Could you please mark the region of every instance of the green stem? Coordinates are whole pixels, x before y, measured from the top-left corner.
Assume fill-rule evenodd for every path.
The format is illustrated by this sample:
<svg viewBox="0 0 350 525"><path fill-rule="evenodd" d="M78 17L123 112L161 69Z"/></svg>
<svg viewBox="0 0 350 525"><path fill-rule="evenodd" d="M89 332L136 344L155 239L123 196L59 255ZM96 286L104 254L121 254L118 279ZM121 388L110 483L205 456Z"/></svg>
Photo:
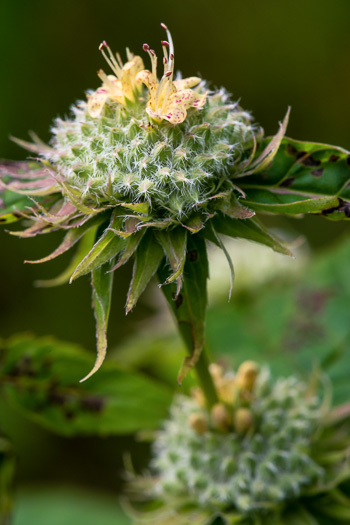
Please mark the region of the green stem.
<svg viewBox="0 0 350 525"><path fill-rule="evenodd" d="M210 361L205 348L203 348L200 356L195 366L195 368L199 381L202 390L204 394L209 408L219 402L215 386L211 375L209 371L209 367ZM189 354L191 356L193 352L193 341L191 333L189 324L184 324L178 323L178 328L186 347Z"/></svg>

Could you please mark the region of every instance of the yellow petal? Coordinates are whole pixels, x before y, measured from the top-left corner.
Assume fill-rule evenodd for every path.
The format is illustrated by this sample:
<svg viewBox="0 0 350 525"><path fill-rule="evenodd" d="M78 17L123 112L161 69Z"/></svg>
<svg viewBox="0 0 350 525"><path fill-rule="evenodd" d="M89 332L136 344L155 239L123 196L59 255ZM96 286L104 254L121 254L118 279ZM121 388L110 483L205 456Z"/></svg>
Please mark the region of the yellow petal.
<svg viewBox="0 0 350 525"><path fill-rule="evenodd" d="M178 124L182 123L185 119L187 114L185 107L183 105L181 106L174 107L168 109L167 113L162 115L161 117L167 120L173 124Z"/></svg>
<svg viewBox="0 0 350 525"><path fill-rule="evenodd" d="M175 86L178 91L196 86L198 84L202 81L199 77L188 77L188 78L176 80L173 82Z"/></svg>
<svg viewBox="0 0 350 525"><path fill-rule="evenodd" d="M202 95L199 94L190 89L184 89L186 90L179 91L169 96L167 107L170 108L178 106L183 106L186 110L190 107L201 107L204 105L206 98L206 94Z"/></svg>
<svg viewBox="0 0 350 525"><path fill-rule="evenodd" d="M105 103L109 95L108 90L104 89L106 88L101 87L93 94L89 97L87 105L88 111L91 117L95 118L100 115L100 114Z"/></svg>
<svg viewBox="0 0 350 525"><path fill-rule="evenodd" d="M133 59L125 64L122 69L121 80L122 91L124 96L130 100L134 102L134 95L135 89L137 85L136 78L137 74L144 69L144 65L142 60L140 56L135 56Z"/></svg>
<svg viewBox="0 0 350 525"><path fill-rule="evenodd" d="M166 117L160 115L154 111L151 107L147 107L146 110L147 114L154 120L159 123Z"/></svg>

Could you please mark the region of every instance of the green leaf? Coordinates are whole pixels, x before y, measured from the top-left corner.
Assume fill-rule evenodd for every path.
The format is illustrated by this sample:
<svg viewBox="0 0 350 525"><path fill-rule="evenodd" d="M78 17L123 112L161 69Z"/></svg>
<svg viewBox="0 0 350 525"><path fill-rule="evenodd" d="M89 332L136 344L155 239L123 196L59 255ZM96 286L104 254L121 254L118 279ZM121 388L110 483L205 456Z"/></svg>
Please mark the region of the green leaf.
<svg viewBox="0 0 350 525"><path fill-rule="evenodd" d="M181 292L175 300L176 294L176 288L172 285L163 287L162 290L177 320L179 329L182 336L192 355L185 358L178 375L178 382L181 383L191 369L197 363L204 346L205 338L205 323L207 303L207 294L208 262L205 241L199 234L188 236L187 256L184 271L183 287ZM166 267L164 265L159 269L158 276L161 283L166 279L167 273Z"/></svg>
<svg viewBox="0 0 350 525"><path fill-rule="evenodd" d="M136 304L140 296L151 279L157 270L164 256L163 250L155 238L151 231L147 231L140 243L136 252L132 278L127 298L126 313L129 313Z"/></svg>
<svg viewBox="0 0 350 525"><path fill-rule="evenodd" d="M240 186L246 194L245 204L256 210L263 210L275 213L297 214L308 213L321 213L332 220L348 219L350 215L350 153L340 148L322 144L296 141L288 138L284 138L273 161L268 168L261 172L242 179Z"/></svg>
<svg viewBox="0 0 350 525"><path fill-rule="evenodd" d="M217 233L226 235L235 238L244 238L270 247L275 251L283 254L292 256L292 254L281 241L266 230L256 218L252 218L244 220L230 218L221 214L217 214L212 220L213 225ZM204 232L206 236L210 233L205 230Z"/></svg>
<svg viewBox="0 0 350 525"><path fill-rule="evenodd" d="M89 273L100 266L109 261L124 249L126 245L126 240L120 237L108 229L106 229L103 234L83 260L81 262L71 277L70 282L85 274ZM109 228L118 229L120 228L122 222L122 218L113 213L110 222Z"/></svg>
<svg viewBox="0 0 350 525"><path fill-rule="evenodd" d="M232 292L235 276L234 267L230 255L220 237L218 236L212 223L210 222L206 230L205 235L206 233L206 238L212 242L217 246L223 251L229 266L230 272L230 280L229 301L231 298Z"/></svg>
<svg viewBox="0 0 350 525"><path fill-rule="evenodd" d="M96 216L89 220L81 226L72 229L68 231L63 240L61 244L49 255L41 259L32 261L26 260L25 263L29 263L34 264L42 263L50 261L69 250L72 247L90 230L95 227L95 234L98 226L103 223L106 218L105 214L101 214Z"/></svg>
<svg viewBox="0 0 350 525"><path fill-rule="evenodd" d="M91 272L91 282L93 293L93 301L92 301L96 322L97 352L97 356L95 364L92 370L80 381L82 382L91 377L101 366L105 358L107 349L107 329L110 310L111 299L114 273L109 272L114 264L114 259L108 262Z"/></svg>
<svg viewBox="0 0 350 525"><path fill-rule="evenodd" d="M146 230L142 229L131 236L127 239L125 248L121 254L119 259L117 263L110 271L114 271L126 263L132 256L136 250Z"/></svg>
<svg viewBox="0 0 350 525"><path fill-rule="evenodd" d="M141 374L125 370L117 364L107 360L99 372L84 383L78 383L91 365L91 354L74 344L58 341L50 337L38 338L28 335L21 335L4 342L0 372L0 383L2 391L11 405L23 412L32 420L56 432L67 436L78 435L100 435L133 433L140 430L157 428L161 420L166 417L168 407L171 401L171 392L165 387Z"/></svg>
<svg viewBox="0 0 350 525"><path fill-rule="evenodd" d="M187 231L182 227L178 227L172 230L162 231L157 232L156 236L160 243L168 259L173 272L165 281L163 284L168 284L176 280L177 282L176 298L179 295L182 283L183 272L186 259Z"/></svg>
<svg viewBox="0 0 350 525"><path fill-rule="evenodd" d="M55 278L47 280L40 280L35 282L35 285L39 287L53 287L68 283L73 273L81 262L87 255L91 250L94 244L95 239L97 230L97 226L93 227L93 228L86 232L82 239L80 241L76 252L69 265L60 275Z"/></svg>
<svg viewBox="0 0 350 525"><path fill-rule="evenodd" d="M23 218L19 212L24 211L27 207L32 205L32 201L26 196L5 189L4 193L0 192L0 224L7 224L18 221Z"/></svg>

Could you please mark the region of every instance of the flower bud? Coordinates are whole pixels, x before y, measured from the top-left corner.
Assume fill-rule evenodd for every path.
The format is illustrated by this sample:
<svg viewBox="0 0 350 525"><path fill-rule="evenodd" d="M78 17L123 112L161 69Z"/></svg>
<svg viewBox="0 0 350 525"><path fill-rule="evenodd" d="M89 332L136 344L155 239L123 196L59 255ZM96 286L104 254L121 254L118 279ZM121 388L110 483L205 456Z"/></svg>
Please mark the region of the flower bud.
<svg viewBox="0 0 350 525"><path fill-rule="evenodd" d="M207 432L208 428L207 420L204 414L197 412L199 413L193 413L189 415L188 419L188 423L191 428L197 433L200 434L204 434Z"/></svg>
<svg viewBox="0 0 350 525"><path fill-rule="evenodd" d="M239 434L245 434L251 427L253 423L253 415L252 413L249 409L245 408L239 408L235 411L233 419L233 423L235 431Z"/></svg>
<svg viewBox="0 0 350 525"><path fill-rule="evenodd" d="M238 388L247 390L252 391L254 387L255 383L257 377L259 372L259 368L257 364L253 361L244 361L240 366L237 372L236 381Z"/></svg>
<svg viewBox="0 0 350 525"><path fill-rule="evenodd" d="M232 420L231 415L228 409L225 405L221 403L217 403L212 407L211 412L211 420L214 427L221 431L226 432L230 425Z"/></svg>

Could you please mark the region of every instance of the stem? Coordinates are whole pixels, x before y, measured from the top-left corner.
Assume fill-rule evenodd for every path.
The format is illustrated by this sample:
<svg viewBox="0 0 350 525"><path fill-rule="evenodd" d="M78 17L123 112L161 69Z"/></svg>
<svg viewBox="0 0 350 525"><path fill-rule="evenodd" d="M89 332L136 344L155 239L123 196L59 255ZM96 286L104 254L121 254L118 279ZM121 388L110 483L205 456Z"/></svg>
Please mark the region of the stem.
<svg viewBox="0 0 350 525"><path fill-rule="evenodd" d="M210 362L205 348L203 348L200 356L195 366L195 368L199 381L202 390L206 398L207 403L209 408L219 402L215 386L211 375L209 371L209 366ZM191 327L187 324L178 323L178 328L190 356L192 355L193 351L193 340L190 328Z"/></svg>

